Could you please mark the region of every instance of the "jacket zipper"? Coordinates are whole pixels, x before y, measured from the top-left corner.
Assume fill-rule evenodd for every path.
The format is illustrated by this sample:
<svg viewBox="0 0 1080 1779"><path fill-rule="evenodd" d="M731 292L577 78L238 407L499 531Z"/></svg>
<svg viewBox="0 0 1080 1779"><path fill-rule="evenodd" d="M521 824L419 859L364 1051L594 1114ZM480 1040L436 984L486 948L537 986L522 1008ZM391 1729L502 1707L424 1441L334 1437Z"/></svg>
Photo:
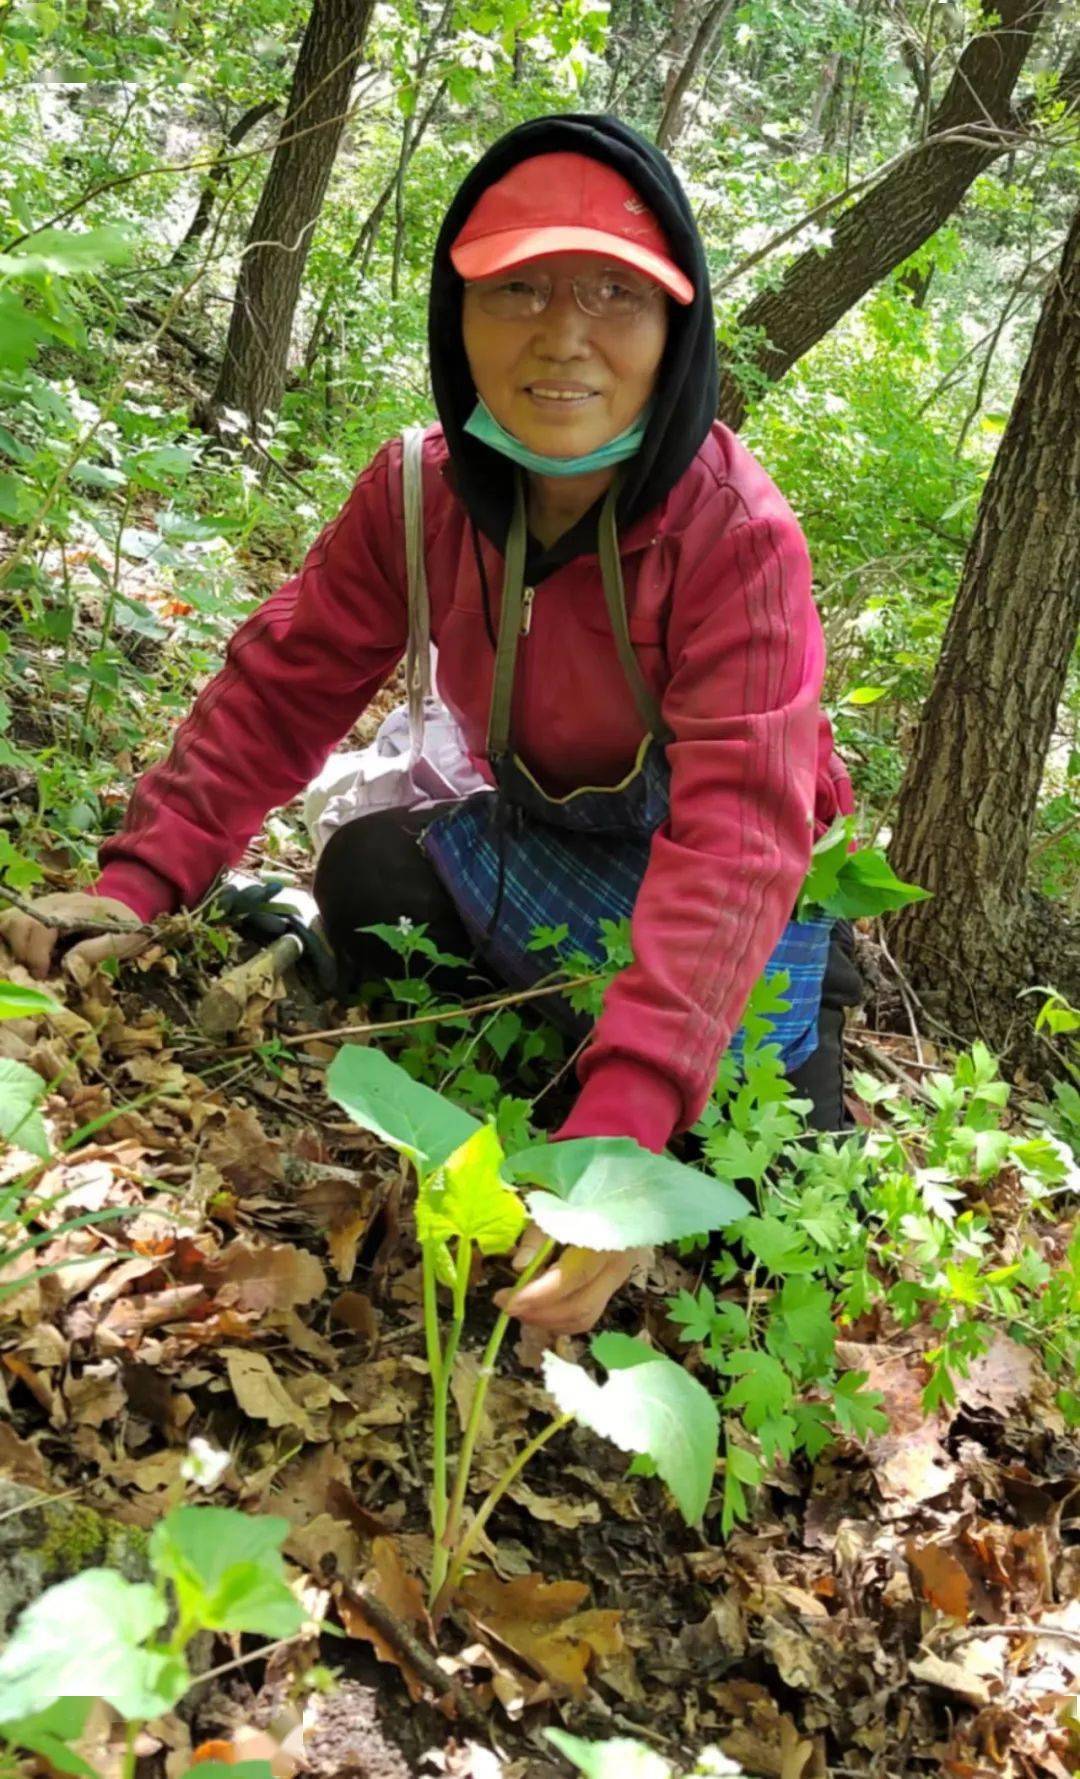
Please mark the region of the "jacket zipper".
<svg viewBox="0 0 1080 1779"><path fill-rule="evenodd" d="M527 636L531 628L533 605L536 591L535 587L524 587L522 595L522 607L520 629L520 636Z"/></svg>

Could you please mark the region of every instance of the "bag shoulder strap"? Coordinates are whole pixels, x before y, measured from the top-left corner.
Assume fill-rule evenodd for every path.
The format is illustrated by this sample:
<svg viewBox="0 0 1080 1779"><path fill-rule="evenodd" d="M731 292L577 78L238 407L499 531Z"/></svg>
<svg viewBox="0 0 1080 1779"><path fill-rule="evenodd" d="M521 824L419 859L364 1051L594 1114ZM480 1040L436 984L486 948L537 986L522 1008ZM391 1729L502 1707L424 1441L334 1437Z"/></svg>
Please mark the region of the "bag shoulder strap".
<svg viewBox="0 0 1080 1779"><path fill-rule="evenodd" d="M406 653L406 681L411 755L415 763L422 750L424 724L424 705L431 692L430 660L431 654L430 623L430 605L424 552L422 452L425 429L419 425L403 429L402 479L407 582L408 639Z"/></svg>

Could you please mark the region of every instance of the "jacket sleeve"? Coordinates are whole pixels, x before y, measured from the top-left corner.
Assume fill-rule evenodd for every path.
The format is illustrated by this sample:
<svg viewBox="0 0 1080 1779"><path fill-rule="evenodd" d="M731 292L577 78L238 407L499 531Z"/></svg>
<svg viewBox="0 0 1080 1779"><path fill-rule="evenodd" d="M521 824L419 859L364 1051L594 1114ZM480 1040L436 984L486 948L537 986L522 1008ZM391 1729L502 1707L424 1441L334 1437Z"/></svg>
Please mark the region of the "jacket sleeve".
<svg viewBox="0 0 1080 1779"><path fill-rule="evenodd" d="M712 1087L718 1060L739 1022L749 995L792 912L808 866L814 831L824 639L810 590L810 567L805 543L794 517L750 518L721 534L680 586L668 631L671 674L662 709L673 737L667 749L672 772L670 816L655 835L632 917L633 963L614 980L579 1070L582 1092L559 1136L630 1134L654 1150L697 1119Z"/></svg>
<svg viewBox="0 0 1080 1779"><path fill-rule="evenodd" d="M198 901L220 871L236 862L268 811L288 801L315 777L328 755L391 673L405 650L407 625L403 525L400 503L400 443L396 439L381 449L357 483L342 510L317 539L298 574L270 597L234 634L222 669L200 694L177 732L167 758L144 774L136 785L122 829L101 848L102 871L95 890L126 902L143 919Z"/></svg>

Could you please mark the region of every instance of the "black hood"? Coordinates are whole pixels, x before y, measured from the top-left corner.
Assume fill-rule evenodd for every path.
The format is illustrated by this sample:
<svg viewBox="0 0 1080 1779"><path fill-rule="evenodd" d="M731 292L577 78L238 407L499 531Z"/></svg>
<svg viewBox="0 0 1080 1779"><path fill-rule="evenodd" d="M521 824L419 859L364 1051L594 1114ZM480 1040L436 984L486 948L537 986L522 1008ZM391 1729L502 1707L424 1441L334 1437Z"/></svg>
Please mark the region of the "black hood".
<svg viewBox="0 0 1080 1779"><path fill-rule="evenodd" d="M454 469L456 490L476 524L502 551L512 508L513 466L503 456L463 431L477 398L464 350L461 327L462 280L451 264L450 248L483 191L521 160L551 152L578 152L611 165L631 183L653 211L666 232L674 260L692 281L696 295L691 305L669 304L669 332L648 427L639 453L627 463L617 513L620 530L659 505L692 462L715 417L718 397L717 354L708 273L702 244L687 197L666 156L636 130L612 115L566 114L539 118L518 126L496 142L466 177L447 211L436 243L429 306L429 346L433 394ZM589 523L574 527L573 540L581 552L594 548L596 504Z"/></svg>

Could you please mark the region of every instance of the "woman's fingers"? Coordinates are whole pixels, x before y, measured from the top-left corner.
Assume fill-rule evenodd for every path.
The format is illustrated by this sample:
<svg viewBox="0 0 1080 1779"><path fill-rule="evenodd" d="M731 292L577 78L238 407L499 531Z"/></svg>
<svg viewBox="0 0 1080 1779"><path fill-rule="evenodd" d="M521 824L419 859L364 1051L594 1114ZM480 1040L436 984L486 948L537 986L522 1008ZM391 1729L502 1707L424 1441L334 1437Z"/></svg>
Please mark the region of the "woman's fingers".
<svg viewBox="0 0 1080 1779"><path fill-rule="evenodd" d="M625 1253L603 1253L580 1249L567 1249L556 1263L522 1289L500 1291L495 1298L496 1303L521 1321L553 1333L568 1334L586 1332L599 1319L613 1294L627 1280L636 1260L636 1251Z"/></svg>
<svg viewBox="0 0 1080 1779"><path fill-rule="evenodd" d="M148 937L140 934L130 937L114 934L108 934L81 941L66 952L62 961L62 968L80 986L84 986L99 964L108 958L127 959L137 955L149 942Z"/></svg>
<svg viewBox="0 0 1080 1779"><path fill-rule="evenodd" d="M521 1238L512 1258L512 1264L515 1271L521 1272L533 1261L547 1238L535 1224L530 1224Z"/></svg>

